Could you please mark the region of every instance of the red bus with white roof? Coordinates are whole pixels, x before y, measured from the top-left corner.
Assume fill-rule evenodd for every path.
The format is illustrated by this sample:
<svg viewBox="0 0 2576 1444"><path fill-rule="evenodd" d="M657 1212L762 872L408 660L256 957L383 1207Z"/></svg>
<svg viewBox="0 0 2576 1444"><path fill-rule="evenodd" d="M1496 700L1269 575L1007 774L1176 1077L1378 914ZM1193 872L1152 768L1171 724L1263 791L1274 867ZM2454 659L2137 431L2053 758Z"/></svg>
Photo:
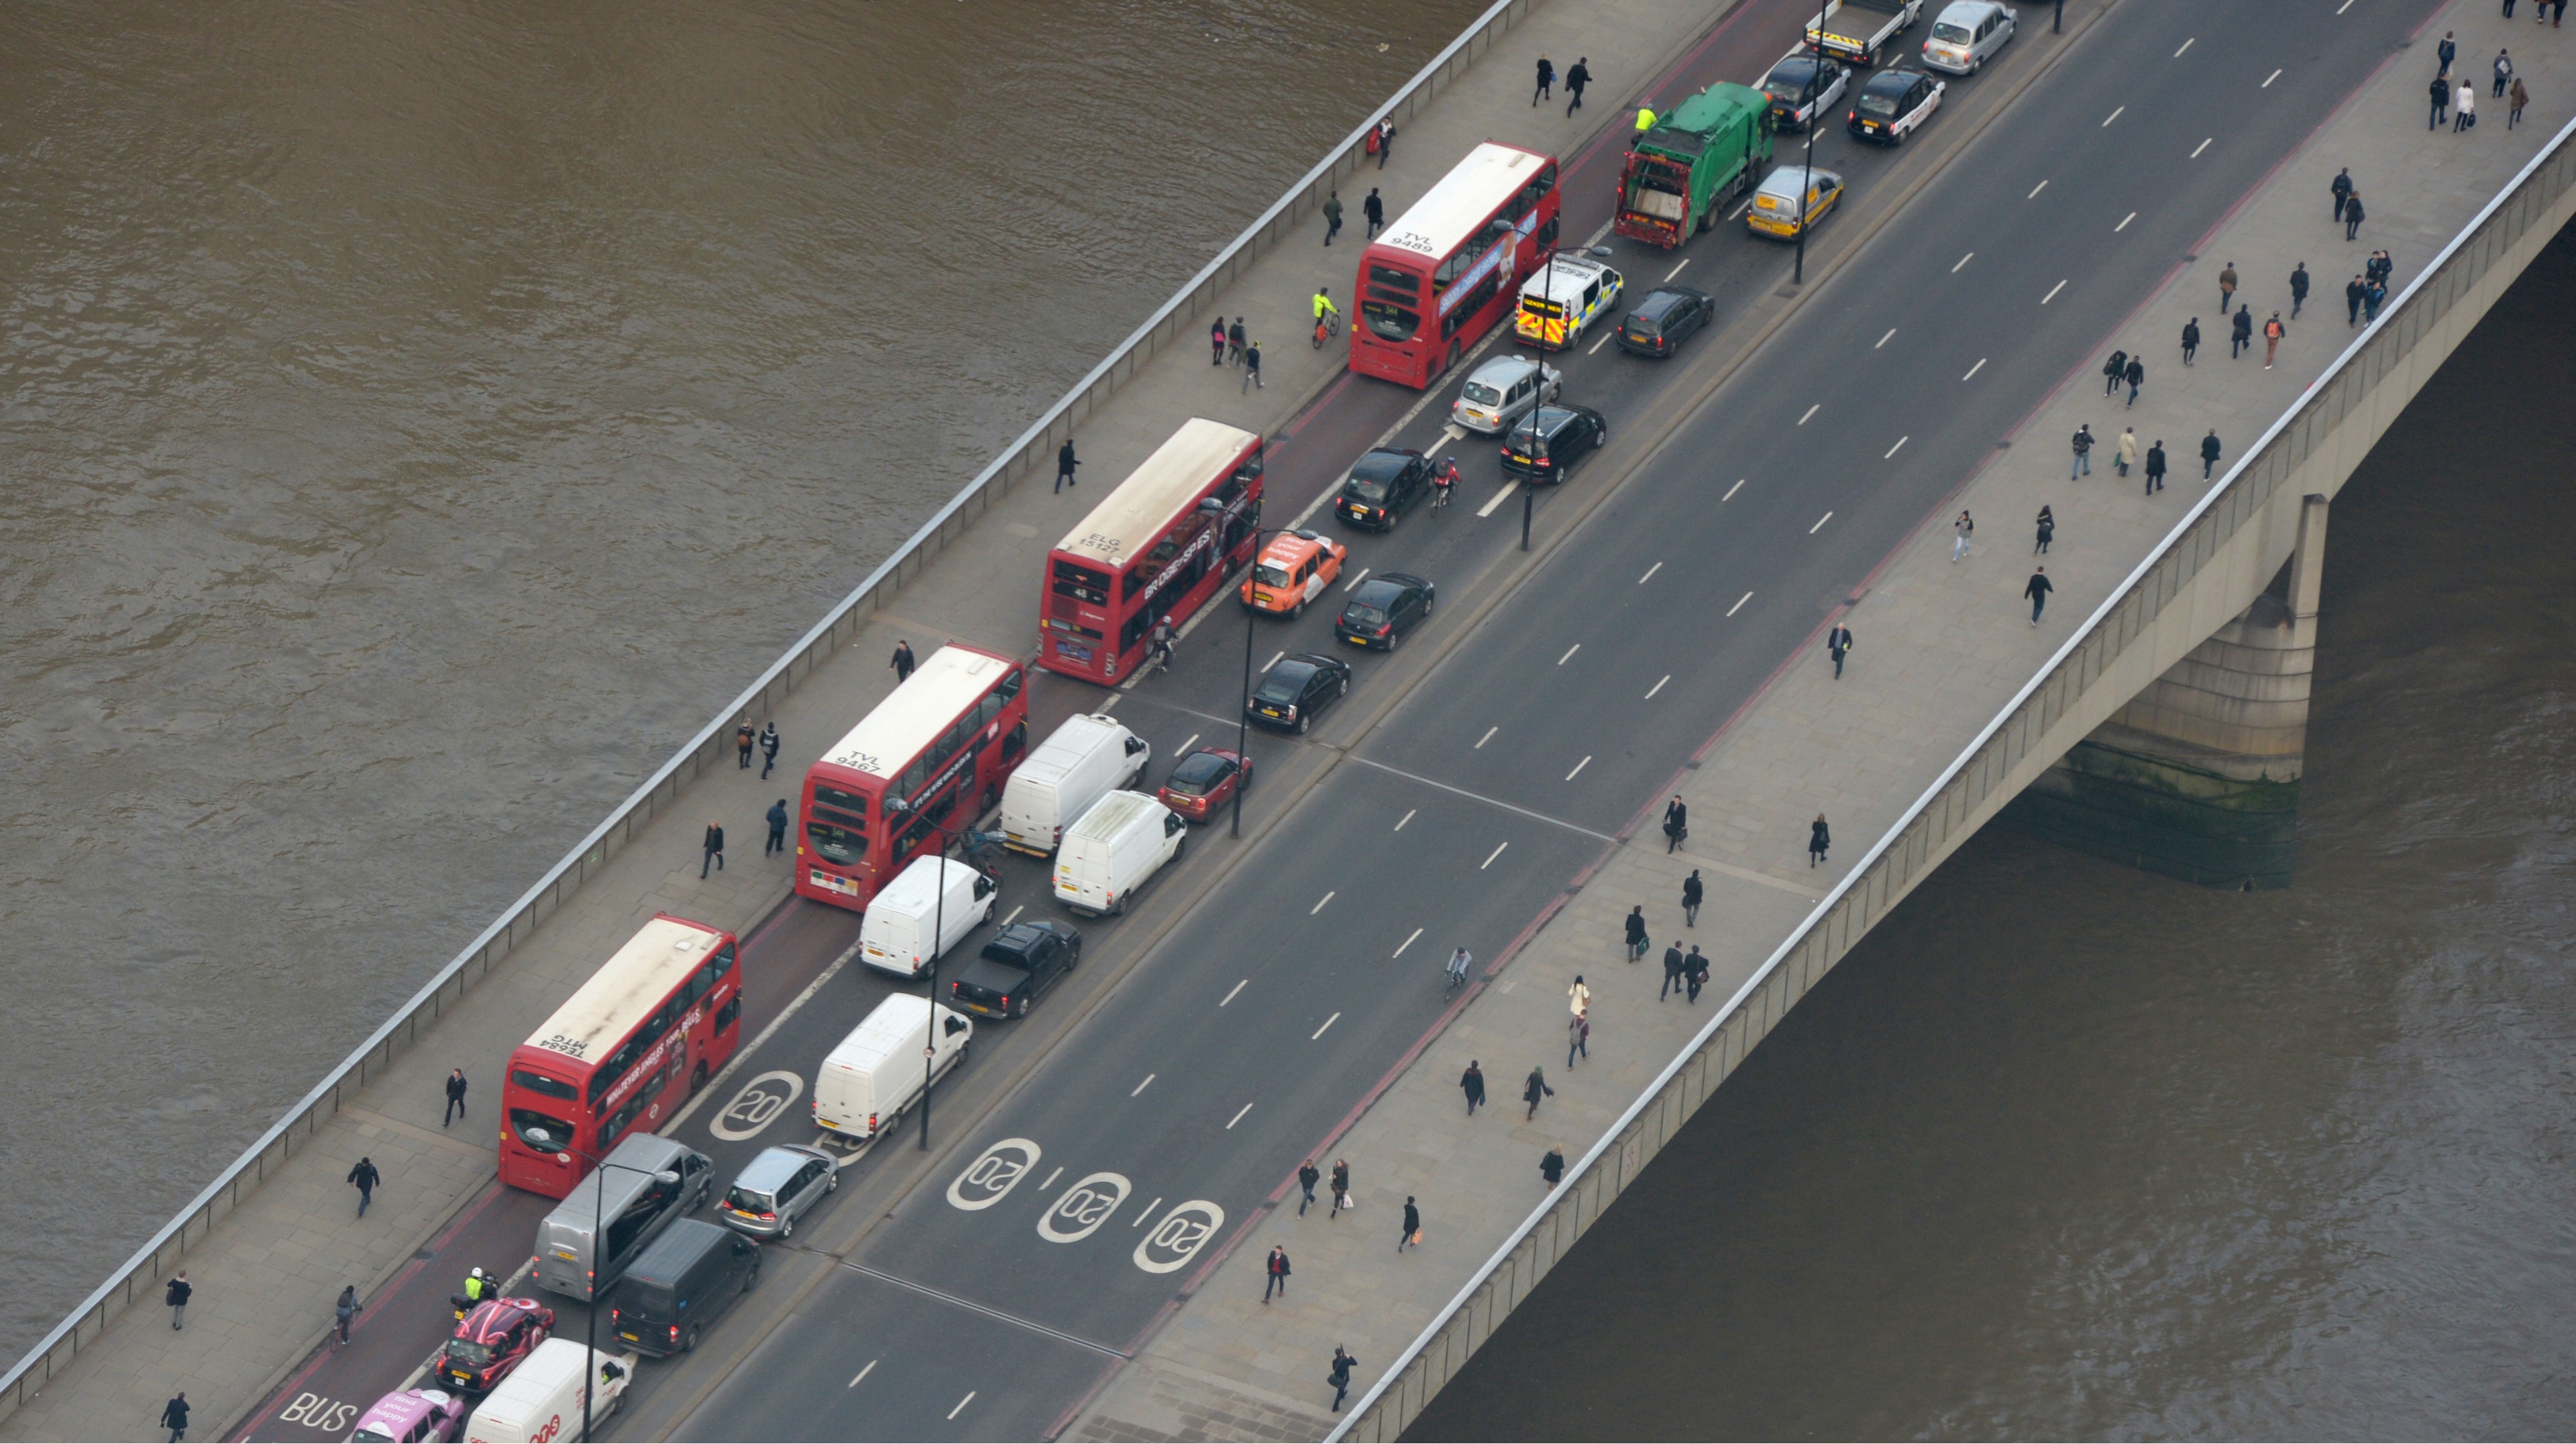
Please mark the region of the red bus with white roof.
<svg viewBox="0 0 2576 1444"><path fill-rule="evenodd" d="M918 855L937 855L945 838L991 808L1027 748L1025 670L1015 659L954 642L937 650L809 770L802 787L793 890L804 897L860 911Z"/></svg>
<svg viewBox="0 0 2576 1444"><path fill-rule="evenodd" d="M1228 576L1251 563L1264 478L1262 435L1205 419L1191 419L1141 464L1050 552L1041 616L1038 666L1105 685L1115 685L1142 661L1153 622L1168 615L1177 626L1219 590Z"/></svg>
<svg viewBox="0 0 2576 1444"><path fill-rule="evenodd" d="M1550 155L1489 141L1481 144L1363 250L1355 288L1360 312L1350 329L1352 371L1422 389L1453 366L1516 303L1517 279L1532 272L1555 251L1559 232L1558 161Z"/></svg>
<svg viewBox="0 0 2576 1444"><path fill-rule="evenodd" d="M742 979L736 935L668 914L656 914L511 1055L503 1084L498 1176L508 1185L560 1199L629 1132L652 1132L731 1057L739 1041Z"/></svg>

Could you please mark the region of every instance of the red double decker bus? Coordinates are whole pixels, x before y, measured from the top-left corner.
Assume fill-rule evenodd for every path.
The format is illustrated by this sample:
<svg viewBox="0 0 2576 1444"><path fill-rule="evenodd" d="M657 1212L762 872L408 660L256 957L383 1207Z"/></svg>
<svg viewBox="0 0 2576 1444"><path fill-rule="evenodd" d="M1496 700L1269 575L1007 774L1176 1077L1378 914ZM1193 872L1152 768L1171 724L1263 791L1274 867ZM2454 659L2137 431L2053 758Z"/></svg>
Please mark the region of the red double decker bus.
<svg viewBox="0 0 2576 1444"><path fill-rule="evenodd" d="M1168 615L1178 624L1214 595L1231 573L1251 563L1264 476L1262 435L1195 417L1186 423L1127 478L1050 553L1041 617L1038 664L1054 671L1111 686L1142 660L1155 619Z"/></svg>
<svg viewBox="0 0 2576 1444"><path fill-rule="evenodd" d="M793 889L801 896L859 911L916 856L939 849L943 827L953 832L992 806L1027 747L1025 671L1015 660L969 646L951 643L936 651L809 770L804 784Z"/></svg>
<svg viewBox="0 0 2576 1444"><path fill-rule="evenodd" d="M736 935L666 914L657 914L510 1056L502 1092L499 1176L505 1184L561 1199L632 1129L654 1129L731 1057L740 1039L741 973Z"/></svg>
<svg viewBox="0 0 2576 1444"><path fill-rule="evenodd" d="M1490 141L1481 144L1363 250L1355 289L1361 312L1351 330L1350 369L1421 390L1449 369L1515 304L1517 278L1530 274L1555 251L1559 232L1558 162L1552 156Z"/></svg>

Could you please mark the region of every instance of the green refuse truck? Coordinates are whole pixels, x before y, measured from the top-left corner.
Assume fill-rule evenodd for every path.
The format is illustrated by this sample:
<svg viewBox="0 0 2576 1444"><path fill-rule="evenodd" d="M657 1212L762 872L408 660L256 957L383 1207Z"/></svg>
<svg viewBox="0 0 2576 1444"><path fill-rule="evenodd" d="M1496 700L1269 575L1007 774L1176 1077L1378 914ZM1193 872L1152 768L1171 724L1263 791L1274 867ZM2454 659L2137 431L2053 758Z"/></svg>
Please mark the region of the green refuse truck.
<svg viewBox="0 0 2576 1444"><path fill-rule="evenodd" d="M1614 233L1667 249L1679 246L1694 232L1707 230L1727 201L1755 186L1773 151L1769 100L1761 91L1739 84L1721 82L1688 98L1635 137L1621 174Z"/></svg>

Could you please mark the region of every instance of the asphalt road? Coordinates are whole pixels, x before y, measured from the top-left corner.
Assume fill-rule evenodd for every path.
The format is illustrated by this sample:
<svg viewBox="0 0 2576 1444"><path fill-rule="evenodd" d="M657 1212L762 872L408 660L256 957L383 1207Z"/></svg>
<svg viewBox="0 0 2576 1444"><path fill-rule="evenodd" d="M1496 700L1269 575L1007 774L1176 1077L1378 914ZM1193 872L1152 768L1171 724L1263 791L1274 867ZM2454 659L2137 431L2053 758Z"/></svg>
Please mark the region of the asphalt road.
<svg viewBox="0 0 2576 1444"><path fill-rule="evenodd" d="M981 1025L972 1059L940 1093L972 1132L948 1155L878 1145L791 1248L816 1249L882 1215L782 1323L786 1287L769 1283L709 1344L760 1339L747 1363L697 1402L721 1361L647 1366L628 1415L688 1410L682 1438L1027 1438L1057 1428L1416 1045L1446 1019L1438 962L1461 943L1489 962L1651 808L1678 768L1784 663L1806 653L1835 609L2009 439L2064 455L2064 438L2012 435L2049 392L2118 344L2149 356L2148 387L2179 358L2172 340L2117 334L2157 282L2429 12L2429 2L2163 0L2120 6L1957 159L1463 640L1461 619L1495 598L1516 555L1520 506L1483 439L1453 439L1441 426L1455 378L1430 397L1345 377L1284 432L1272 457L1270 525L1288 521L1377 440L1458 457L1471 479L1457 506L1351 542L1350 569L1418 571L1440 583L1440 614L1402 654L1358 656L1354 691L1307 741L1255 735L1247 856L1209 827L1133 918L1085 921L1085 965L1026 1021ZM256 1437L315 1439L305 1394L361 1405L398 1384L444 1335L444 1297L469 1263L521 1262L548 1201L496 1189L372 1309L352 1348L319 1358L264 1410ZM894 985L842 966L679 1127L727 1176L767 1143L811 1139L801 1094L818 1059ZM1672 362L1644 362L1587 341L1561 358L1569 396L1609 416L1613 446L1537 499L1539 534L1637 461L1636 441L1688 409L1725 359L1714 327ZM1155 745L1154 779L1191 743L1230 745L1246 644L1241 612L1220 603L1192 627L1174 668L1108 704ZM1975 124L2039 57L2028 35L1978 78L1950 81L1943 110L1908 148L1878 152L1826 128L1815 159L1850 179L1848 211L1817 228L1811 268L1921 173L1948 128ZM1734 223L1668 255L1612 241L1633 298L1669 273L1720 298L1720 326L1788 280L1790 255ZM756 1032L856 939L857 915L799 901L746 944ZM1687 84L1756 79L1795 38L1796 4L1756 0L1680 65ZM1567 160L1567 234L1606 223L1617 159L1614 136ZM1334 647L1326 609L1253 627L1253 658ZM1034 673L1033 728L1105 702L1082 683ZM1002 907L1055 911L1036 863L1008 865ZM2286 281L2247 263L2247 297L2286 310ZM1981 546L2026 546L2021 518L1981 518ZM1497 1096L1510 1096L1530 1061L1486 1060ZM2348 274L2323 252L2308 259L2323 298ZM2180 472L2198 438L2165 437Z"/></svg>

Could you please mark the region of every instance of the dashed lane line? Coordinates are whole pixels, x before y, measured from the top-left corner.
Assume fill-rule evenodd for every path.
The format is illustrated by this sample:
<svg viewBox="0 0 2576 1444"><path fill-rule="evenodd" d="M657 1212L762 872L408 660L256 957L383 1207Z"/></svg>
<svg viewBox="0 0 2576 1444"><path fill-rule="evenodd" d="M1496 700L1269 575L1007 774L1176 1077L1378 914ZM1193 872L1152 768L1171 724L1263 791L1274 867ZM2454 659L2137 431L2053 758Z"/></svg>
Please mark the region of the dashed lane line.
<svg viewBox="0 0 2576 1444"><path fill-rule="evenodd" d="M1350 762L1515 814L1605 842L1617 842L1616 837L1574 823L1366 758L1348 754Z"/></svg>
<svg viewBox="0 0 2576 1444"><path fill-rule="evenodd" d="M1110 1357L1133 1359L1130 1353L972 1300L918 1283L858 1262L843 1260L840 1267L918 1295L934 1299L991 1319ZM966 1397L970 1401L975 1395L970 1392Z"/></svg>

